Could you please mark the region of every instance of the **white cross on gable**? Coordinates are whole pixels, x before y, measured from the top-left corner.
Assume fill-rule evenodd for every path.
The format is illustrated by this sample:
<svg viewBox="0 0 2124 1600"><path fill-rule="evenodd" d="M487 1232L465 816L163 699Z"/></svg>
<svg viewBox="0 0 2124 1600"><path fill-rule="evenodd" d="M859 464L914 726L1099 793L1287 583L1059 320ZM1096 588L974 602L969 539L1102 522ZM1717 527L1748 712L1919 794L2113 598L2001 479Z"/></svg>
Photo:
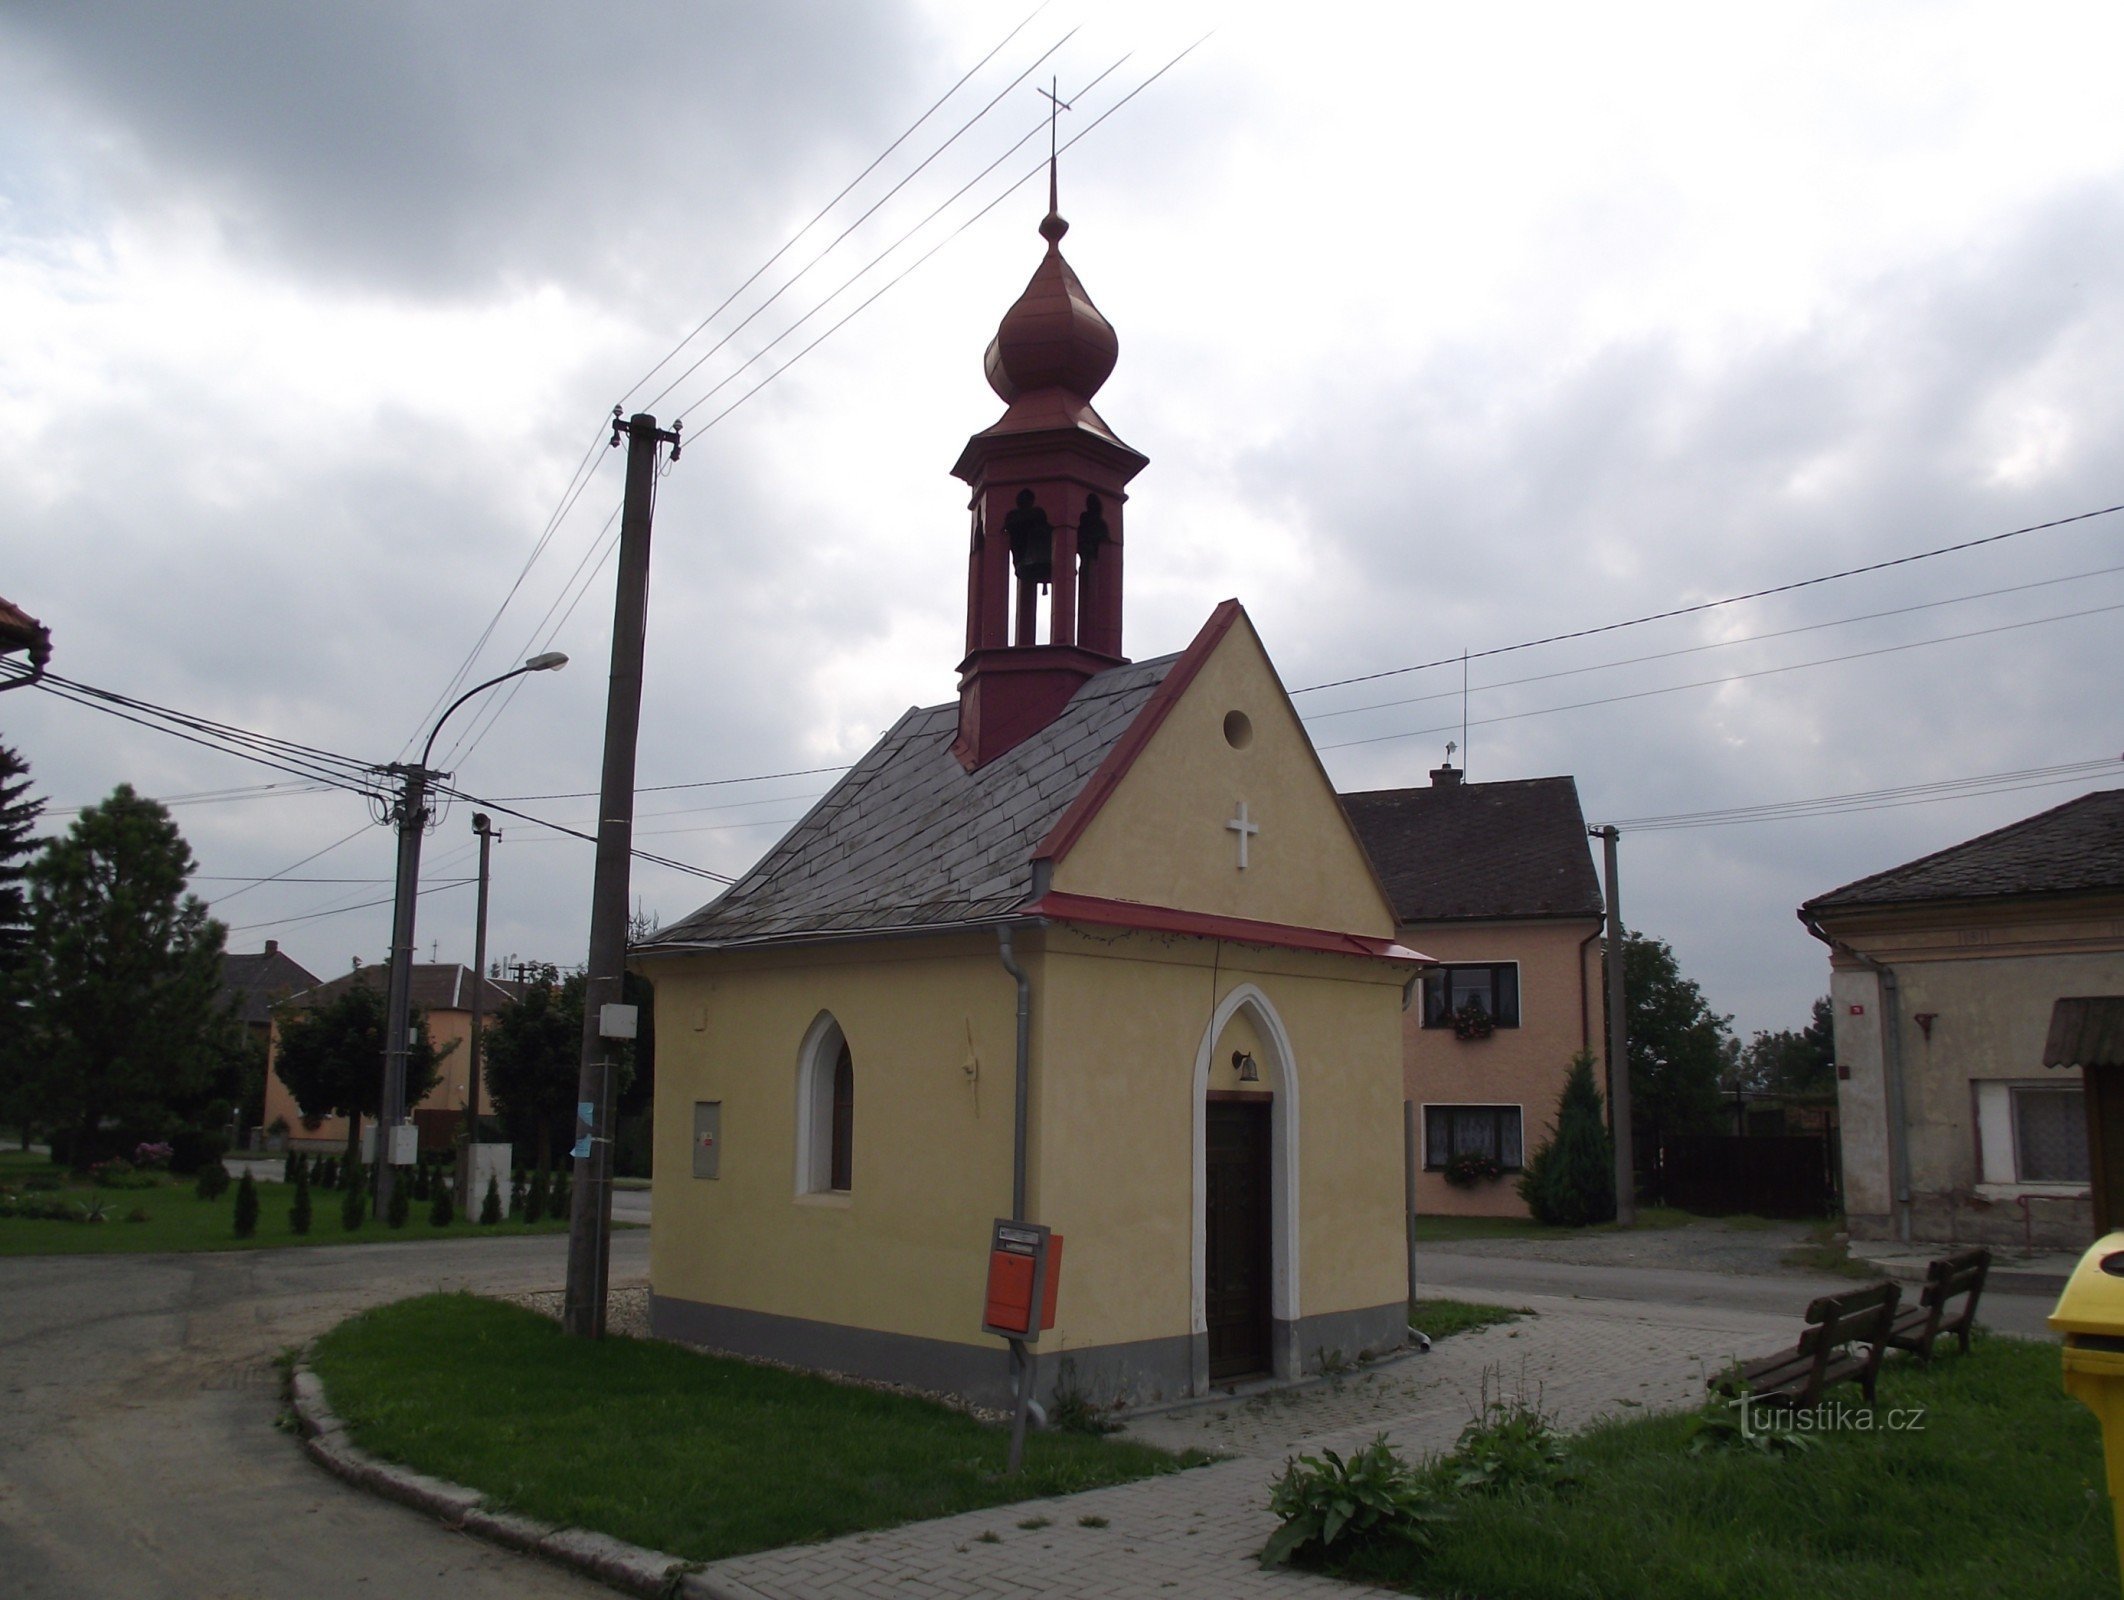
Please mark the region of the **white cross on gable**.
<svg viewBox="0 0 2124 1600"><path fill-rule="evenodd" d="M1259 825L1250 821L1246 804L1243 800L1237 803L1236 816L1223 825L1237 835L1237 867L1244 871L1248 865L1248 843L1251 836L1258 834L1261 830Z"/></svg>

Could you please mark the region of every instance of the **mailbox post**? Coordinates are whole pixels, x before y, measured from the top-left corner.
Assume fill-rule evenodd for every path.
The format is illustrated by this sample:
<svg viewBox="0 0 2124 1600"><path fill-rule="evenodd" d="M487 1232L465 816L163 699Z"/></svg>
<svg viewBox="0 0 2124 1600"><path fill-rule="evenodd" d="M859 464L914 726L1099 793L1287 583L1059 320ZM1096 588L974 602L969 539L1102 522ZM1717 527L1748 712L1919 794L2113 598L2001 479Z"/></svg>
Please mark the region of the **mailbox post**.
<svg viewBox="0 0 2124 1600"><path fill-rule="evenodd" d="M1019 1377L1007 1469L1013 1474L1021 1467L1025 1432L1035 1377L1035 1352L1031 1349L1040 1332L1053 1327L1063 1239L1043 1225L997 1218L993 1224L984 1309L983 1332L1008 1340Z"/></svg>

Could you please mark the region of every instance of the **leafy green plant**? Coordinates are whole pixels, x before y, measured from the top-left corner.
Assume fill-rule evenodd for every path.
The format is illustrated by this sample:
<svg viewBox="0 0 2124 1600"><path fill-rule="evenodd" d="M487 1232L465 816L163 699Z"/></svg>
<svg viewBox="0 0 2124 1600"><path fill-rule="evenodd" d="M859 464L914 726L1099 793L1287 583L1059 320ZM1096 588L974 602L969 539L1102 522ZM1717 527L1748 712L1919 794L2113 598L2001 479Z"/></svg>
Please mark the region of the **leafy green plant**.
<svg viewBox="0 0 2124 1600"><path fill-rule="evenodd" d="M1817 1438L1784 1428L1749 1428L1746 1423L1749 1388L1735 1379L1732 1394L1712 1394L1698 1411L1688 1419L1686 1434L1689 1455L1698 1456L1724 1450L1750 1450L1771 1457L1801 1454L1816 1447Z"/></svg>
<svg viewBox="0 0 2124 1600"><path fill-rule="evenodd" d="M1453 1451L1437 1464L1440 1479L1456 1493L1496 1494L1519 1490L1554 1490L1576 1482L1566 1445L1536 1402L1529 1402L1523 1390L1510 1398L1491 1394L1492 1373L1484 1372L1478 1413L1464 1428Z"/></svg>
<svg viewBox="0 0 2124 1600"><path fill-rule="evenodd" d="M1443 1165L1442 1174L1448 1184L1461 1188L1469 1188L1501 1178L1505 1169L1495 1156L1473 1152L1463 1152L1452 1157Z"/></svg>
<svg viewBox="0 0 2124 1600"><path fill-rule="evenodd" d="M1283 1521L1258 1556L1263 1567L1343 1553L1349 1545L1389 1539L1420 1547L1429 1542L1431 1526L1447 1516L1430 1477L1395 1454L1383 1433L1345 1460L1333 1450L1291 1459L1273 1487L1269 1508Z"/></svg>
<svg viewBox="0 0 2124 1600"><path fill-rule="evenodd" d="M73 1208L78 1221L88 1223L101 1223L109 1220L111 1201L98 1198L81 1202L76 1202Z"/></svg>
<svg viewBox="0 0 2124 1600"><path fill-rule="evenodd" d="M204 1164L200 1167L195 1180L195 1193L200 1200L211 1201L219 1199L231 1186L231 1180L226 1168L218 1160Z"/></svg>
<svg viewBox="0 0 2124 1600"><path fill-rule="evenodd" d="M252 1174L246 1170L236 1189L233 1214L233 1227L236 1238L249 1240L256 1232L260 1203L256 1185Z"/></svg>
<svg viewBox="0 0 2124 1600"><path fill-rule="evenodd" d="M1074 1358L1064 1357L1058 1366L1056 1384L1052 1402L1048 1409L1048 1421L1051 1426L1065 1432L1094 1435L1116 1432L1121 1427L1091 1397L1078 1382Z"/></svg>
<svg viewBox="0 0 2124 1600"><path fill-rule="evenodd" d="M146 1223L151 1221L151 1216L145 1207L136 1205L127 1213L125 1220L129 1223Z"/></svg>

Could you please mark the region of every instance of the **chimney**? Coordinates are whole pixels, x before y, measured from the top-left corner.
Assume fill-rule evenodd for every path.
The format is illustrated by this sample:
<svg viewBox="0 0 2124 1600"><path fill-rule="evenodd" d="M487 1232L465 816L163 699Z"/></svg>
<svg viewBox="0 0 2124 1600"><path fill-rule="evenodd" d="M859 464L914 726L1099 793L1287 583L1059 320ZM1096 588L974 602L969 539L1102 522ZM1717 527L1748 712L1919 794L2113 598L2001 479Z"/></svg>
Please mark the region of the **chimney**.
<svg viewBox="0 0 2124 1600"><path fill-rule="evenodd" d="M279 945L277 940L269 939L265 942L264 954L270 956L279 953Z"/></svg>
<svg viewBox="0 0 2124 1600"><path fill-rule="evenodd" d="M1463 775L1461 770L1454 768L1449 762L1430 772L1433 787L1450 788L1459 786Z"/></svg>

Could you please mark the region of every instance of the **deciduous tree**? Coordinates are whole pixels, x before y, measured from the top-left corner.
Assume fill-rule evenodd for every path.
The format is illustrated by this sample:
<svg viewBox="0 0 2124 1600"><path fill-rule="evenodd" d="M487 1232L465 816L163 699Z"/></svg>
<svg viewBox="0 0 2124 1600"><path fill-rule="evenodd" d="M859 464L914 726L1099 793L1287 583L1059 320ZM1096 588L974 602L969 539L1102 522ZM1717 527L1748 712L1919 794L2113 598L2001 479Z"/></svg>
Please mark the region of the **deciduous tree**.
<svg viewBox="0 0 2124 1600"><path fill-rule="evenodd" d="M580 972L563 977L550 965L534 971L522 996L499 1010L483 1037L487 1075L498 1111L515 1139L529 1143L540 1170L550 1167L555 1134L573 1130L581 1059L585 978ZM630 1082L632 1053L623 1045L615 1045L618 1062L615 1102Z"/></svg>
<svg viewBox="0 0 2124 1600"><path fill-rule="evenodd" d="M27 993L21 975L26 964L29 936L28 869L37 849L35 828L45 802L30 796L29 766L15 750L0 744L0 1123L17 1129L27 1146L32 1118L28 1082L28 1058L21 1048L27 1038Z"/></svg>
<svg viewBox="0 0 2124 1600"><path fill-rule="evenodd" d="M1713 1012L1697 984L1683 975L1670 945L1654 936L1627 934L1624 961L1633 1136L1637 1150L1647 1152L1661 1135L1723 1131L1726 1126L1719 1087L1734 1050L1729 1018Z"/></svg>
<svg viewBox="0 0 2124 1600"><path fill-rule="evenodd" d="M358 1155L361 1120L379 1115L386 1034L386 997L376 985L358 981L349 983L324 1004L309 1007L283 1006L277 1015L279 1039L274 1068L306 1117L342 1116L348 1119L348 1155ZM415 1105L437 1083L439 1064L456 1042L438 1053L429 1034L424 1013L414 1007L406 1067L406 1105Z"/></svg>
<svg viewBox="0 0 2124 1600"><path fill-rule="evenodd" d="M1835 1054L1832 1006L1827 995L1814 1000L1809 1023L1801 1030L1758 1031L1740 1052L1732 1086L1750 1090L1790 1093L1821 1093L1835 1089Z"/></svg>

